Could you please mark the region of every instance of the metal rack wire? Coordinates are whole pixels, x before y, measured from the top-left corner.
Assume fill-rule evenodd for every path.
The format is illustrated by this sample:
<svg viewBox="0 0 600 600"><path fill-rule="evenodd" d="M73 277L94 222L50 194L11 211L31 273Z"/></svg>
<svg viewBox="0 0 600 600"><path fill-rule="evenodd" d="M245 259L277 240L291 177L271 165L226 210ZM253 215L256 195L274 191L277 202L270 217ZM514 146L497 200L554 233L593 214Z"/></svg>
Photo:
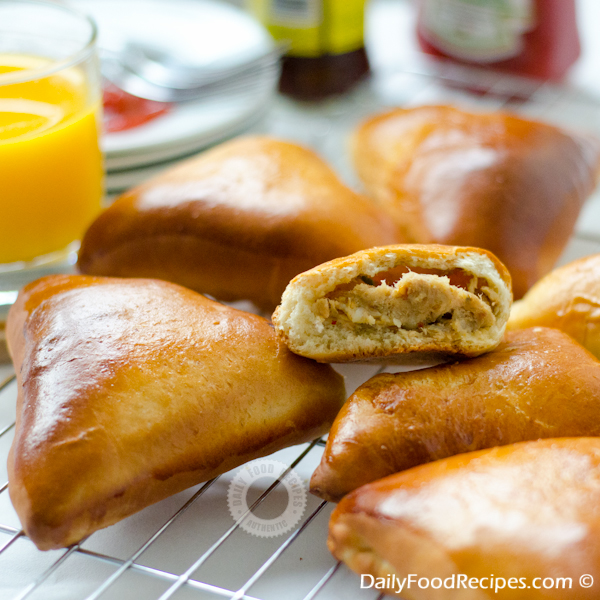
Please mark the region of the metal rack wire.
<svg viewBox="0 0 600 600"><path fill-rule="evenodd" d="M309 108L294 107L284 101L275 105L268 126L264 124L261 131L297 140L311 145L333 164L347 181L352 182L353 177L342 148L349 132L363 116L385 106L440 102L492 109L507 107L531 116L600 132L600 113L597 99L578 95L572 91L529 82L445 67L411 67L411 69L382 74L347 98L315 111ZM88 539L60 552L15 594L4 590L0 581L0 598L23 599L46 596L44 591L64 566L80 556L111 568L110 575L100 577L94 588L78 596L67 594L59 597L95 599L108 597L128 573L160 582L160 589L152 595L130 586L127 596L133 598L229 598L235 600L271 600L273 594L252 595L286 553L304 542L309 551L325 547L326 529L314 526L328 511L327 502L317 503L292 533L286 536L251 573L241 584L226 586L196 575L212 559L228 560L231 552L224 547L240 532L240 524L249 515L248 511L235 522L228 515L219 521L212 537L198 542L198 550L184 569L146 565L142 559L149 550L156 547L181 520L219 486L225 475L202 484L164 518L156 521L143 541L123 555L118 552L104 552L89 547ZM351 597L368 600L382 599L375 591L359 589L359 579L330 557L316 568L303 571L304 584L276 597L297 600L334 600ZM563 259L570 260L582 254L600 251L600 200L595 200L585 218L580 221L577 237ZM14 375L9 375L0 385L0 461L6 462L2 442L10 436L15 426L13 410L17 390ZM8 483L0 482L0 536L9 538L0 543L0 576L3 568L2 559L22 542L32 545L21 528L7 524L1 501L7 496ZM325 442L316 440L301 448L289 463L289 470L303 465L311 455L315 459ZM345 373L351 380L350 391L376 371L357 367ZM266 501L279 486L287 470L251 505L251 512ZM45 554L35 551L32 560L46 563ZM176 554L178 545L174 541L169 549ZM129 530L121 529L123 538L128 538ZM247 545L251 552L255 539ZM15 568L14 564L7 560L8 568Z"/></svg>
<svg viewBox="0 0 600 600"><path fill-rule="evenodd" d="M327 501L321 501L314 510L307 515L297 529L286 538L269 557L242 586L234 590L224 588L194 579L192 575L215 553L249 515L254 510L279 486L283 478L303 460L313 448L325 446L323 439L317 439L303 449L289 466L259 497L241 517L231 524L229 528L180 575L171 572L139 564L136 561L165 531L214 485L218 478L206 482L175 512L157 528L155 532L125 560L90 550L83 547L85 540L66 549L33 581L14 597L14 600L23 600L29 597L74 554L79 553L117 567L113 574L105 580L90 594L86 596L86 600L97 600L129 569L136 571L144 575L164 580L170 585L160 596L160 600L171 598L184 586L194 590L199 590L210 593L214 597L222 597L234 600L259 600L247 594L252 587L290 546L300 537L327 505ZM302 599L311 600L317 597L340 569L340 563L336 563L324 572ZM0 546L0 555L7 551L18 539L27 539L23 530L0 523L0 531L11 536L9 540ZM0 401L7 401L9 394L1 394L5 389L16 386L15 375L10 375L0 385ZM0 430L0 437L12 430L16 424L12 422ZM8 481L0 487L0 494L7 492Z"/></svg>

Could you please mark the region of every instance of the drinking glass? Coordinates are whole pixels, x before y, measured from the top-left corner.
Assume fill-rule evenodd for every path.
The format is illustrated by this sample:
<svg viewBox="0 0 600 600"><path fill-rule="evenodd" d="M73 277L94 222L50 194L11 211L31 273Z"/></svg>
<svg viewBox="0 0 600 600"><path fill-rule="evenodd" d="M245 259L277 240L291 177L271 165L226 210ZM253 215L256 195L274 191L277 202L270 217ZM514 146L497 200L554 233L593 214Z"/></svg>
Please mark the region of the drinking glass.
<svg viewBox="0 0 600 600"><path fill-rule="evenodd" d="M103 193L103 172L99 138L101 119L101 80L96 45L96 25L90 18L65 4L44 0L0 0L0 347L3 341L3 320L20 287L41 275L72 269L78 244L86 228L100 210Z"/></svg>
<svg viewBox="0 0 600 600"><path fill-rule="evenodd" d="M103 173L99 137L101 113L101 87L99 65L96 49L96 26L90 18L62 3L42 0L0 0L0 282L5 273L50 263L63 258L74 249L86 228L99 211L103 192Z"/></svg>

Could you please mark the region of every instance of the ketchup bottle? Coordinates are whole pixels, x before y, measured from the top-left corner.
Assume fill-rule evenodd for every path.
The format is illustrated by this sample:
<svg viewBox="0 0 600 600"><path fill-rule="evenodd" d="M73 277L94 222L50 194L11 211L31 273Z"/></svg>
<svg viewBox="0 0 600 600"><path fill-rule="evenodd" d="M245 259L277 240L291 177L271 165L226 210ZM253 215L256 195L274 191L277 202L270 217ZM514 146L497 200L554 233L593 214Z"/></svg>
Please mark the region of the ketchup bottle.
<svg viewBox="0 0 600 600"><path fill-rule="evenodd" d="M561 79L580 54L580 44L576 22L575 0L419 0L419 11L417 31L419 43L425 52L464 63L479 65L530 77L554 80Z"/></svg>

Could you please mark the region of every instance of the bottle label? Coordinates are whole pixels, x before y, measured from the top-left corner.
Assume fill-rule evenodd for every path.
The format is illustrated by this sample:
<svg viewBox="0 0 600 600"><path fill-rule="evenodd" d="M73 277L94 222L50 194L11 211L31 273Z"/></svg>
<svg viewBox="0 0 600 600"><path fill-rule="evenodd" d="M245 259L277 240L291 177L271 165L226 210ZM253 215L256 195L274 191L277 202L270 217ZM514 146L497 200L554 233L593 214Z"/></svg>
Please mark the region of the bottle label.
<svg viewBox="0 0 600 600"><path fill-rule="evenodd" d="M309 57L316 57L328 54L343 54L361 48L364 44L364 12L365 0L250 0L251 7L276 40L289 42L290 48L287 55Z"/></svg>
<svg viewBox="0 0 600 600"><path fill-rule="evenodd" d="M534 0L422 0L421 33L427 41L446 54L461 59L475 62L486 63L498 62L519 55L523 49L523 34L535 28L535 11Z"/></svg>
<svg viewBox="0 0 600 600"><path fill-rule="evenodd" d="M320 0L271 0L270 7L270 18L273 24L278 24L284 26L288 26L292 24L302 28L318 27L322 19L322 9Z"/></svg>

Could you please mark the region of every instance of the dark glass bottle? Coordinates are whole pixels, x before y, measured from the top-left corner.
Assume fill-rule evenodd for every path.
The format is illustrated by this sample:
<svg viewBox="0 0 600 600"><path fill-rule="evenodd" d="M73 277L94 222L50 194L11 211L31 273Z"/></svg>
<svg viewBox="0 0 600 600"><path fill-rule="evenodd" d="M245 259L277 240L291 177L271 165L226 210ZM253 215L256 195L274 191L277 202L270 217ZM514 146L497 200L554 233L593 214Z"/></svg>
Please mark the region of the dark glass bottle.
<svg viewBox="0 0 600 600"><path fill-rule="evenodd" d="M369 64L364 45L364 16L365 0L254 0L252 4L254 10L276 40L289 43L289 50L283 60L280 91L285 94L301 100L318 100L347 91L369 71Z"/></svg>

